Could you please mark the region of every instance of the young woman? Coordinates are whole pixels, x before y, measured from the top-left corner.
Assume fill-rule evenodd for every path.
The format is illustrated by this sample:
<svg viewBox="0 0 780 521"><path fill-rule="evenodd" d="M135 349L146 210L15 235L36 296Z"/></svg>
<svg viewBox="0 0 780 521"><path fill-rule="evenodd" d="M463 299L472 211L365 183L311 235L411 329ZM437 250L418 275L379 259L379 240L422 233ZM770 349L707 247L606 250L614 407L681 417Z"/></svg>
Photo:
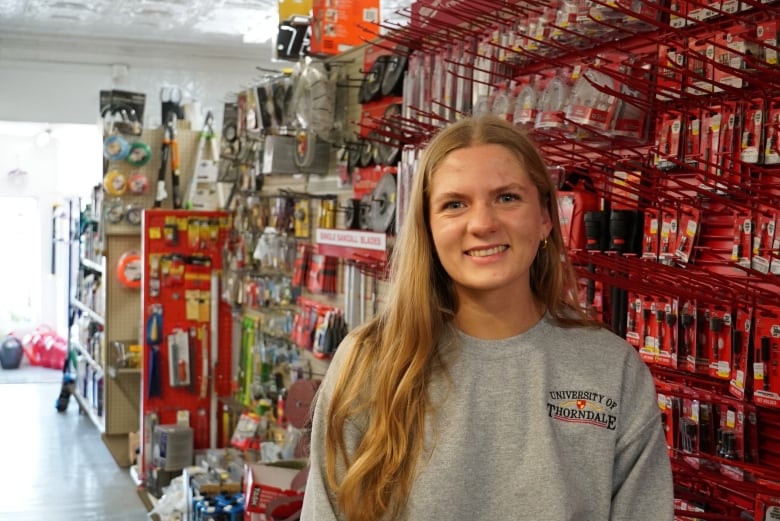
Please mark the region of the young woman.
<svg viewBox="0 0 780 521"><path fill-rule="evenodd" d="M540 521L671 520L673 516L672 476L651 374L633 349L624 340L585 319L573 297L574 273L567 263L558 220L555 190L541 155L524 133L497 117L462 120L441 131L426 148L413 182L409 211L393 252L392 279L386 306L378 317L352 332L339 347L318 394L313 419L310 468L301 520L306 521L369 521L390 520L429 521Z"/></svg>

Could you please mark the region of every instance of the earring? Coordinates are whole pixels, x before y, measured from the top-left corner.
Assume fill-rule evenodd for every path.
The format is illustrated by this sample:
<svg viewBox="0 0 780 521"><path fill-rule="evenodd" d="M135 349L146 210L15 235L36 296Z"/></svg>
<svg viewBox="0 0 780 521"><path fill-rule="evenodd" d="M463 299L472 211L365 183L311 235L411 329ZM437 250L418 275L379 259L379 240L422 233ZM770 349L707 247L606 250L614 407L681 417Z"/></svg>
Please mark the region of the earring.
<svg viewBox="0 0 780 521"><path fill-rule="evenodd" d="M540 249L544 250L545 249L547 248L548 243L548 239L546 236L541 243Z"/></svg>

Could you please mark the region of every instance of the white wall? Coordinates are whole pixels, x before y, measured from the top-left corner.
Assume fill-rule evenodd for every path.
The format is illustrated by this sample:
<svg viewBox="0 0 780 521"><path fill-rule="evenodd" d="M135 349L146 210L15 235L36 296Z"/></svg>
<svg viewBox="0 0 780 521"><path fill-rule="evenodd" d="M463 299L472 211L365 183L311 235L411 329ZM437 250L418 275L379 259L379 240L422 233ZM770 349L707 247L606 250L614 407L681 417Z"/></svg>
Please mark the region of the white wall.
<svg viewBox="0 0 780 521"><path fill-rule="evenodd" d="M39 246L36 258L29 259L40 275L27 282L33 293L33 307L40 310L40 316L33 317L34 325L43 324L53 327L63 334L66 330L67 303L65 249L58 249L58 268L55 277L51 272L53 212L56 206L62 204L67 197L89 195L91 187L100 182L102 165L101 156L102 145L99 127L95 124L90 125L76 124L38 125L34 126L17 124L19 135L0 134L0 197L28 197L36 201L39 213L38 218L22 224L29 227L29 233L39 233ZM16 250L10 243L0 259L0 269L5 269L10 255L30 255L30 253ZM47 128L51 129L51 137L46 144L38 142L38 135ZM3 123L3 132L11 132L15 126ZM39 128L38 133L27 132L31 128ZM21 170L26 174L9 174Z"/></svg>
<svg viewBox="0 0 780 521"><path fill-rule="evenodd" d="M95 123L99 115L98 91L113 88L145 93L147 97L145 127L156 128L160 123L159 91L162 86L175 85L182 87L188 99L198 101L204 109L211 109L220 124L224 100L240 88L251 84L262 74L256 67L278 70L290 63L271 63L271 42L254 46L236 45L215 46L192 44L186 45L60 37L32 37L22 34L3 35L0 40L0 120L63 123ZM125 76L116 76L115 71L127 68Z"/></svg>
<svg viewBox="0 0 780 521"><path fill-rule="evenodd" d="M144 122L145 128L157 128L160 123L159 91L162 86L179 85L189 99L198 101L203 110L213 109L217 128L221 127L223 102L239 89L251 84L262 74L255 67L278 69L289 64L271 64L269 44L253 47L158 44L121 41L97 41L87 38L27 36L23 34L1 34L0 39L0 122L30 122L51 123L53 140L43 147L36 146L36 135L18 135L5 124L0 132L0 196L30 196L37 199L40 212L41 234L41 323L56 327L63 335L66 330L66 296L64 292L66 271L53 278L50 273L52 222L52 207L70 196L88 197L92 186L100 182L102 175L102 147L99 120L99 90L115 88L145 93L147 97ZM8 177L7 172L20 167L29 173L22 179ZM115 76L118 69L128 71L125 76ZM193 121L193 128L199 128L202 120ZM30 125L18 125L26 131Z"/></svg>

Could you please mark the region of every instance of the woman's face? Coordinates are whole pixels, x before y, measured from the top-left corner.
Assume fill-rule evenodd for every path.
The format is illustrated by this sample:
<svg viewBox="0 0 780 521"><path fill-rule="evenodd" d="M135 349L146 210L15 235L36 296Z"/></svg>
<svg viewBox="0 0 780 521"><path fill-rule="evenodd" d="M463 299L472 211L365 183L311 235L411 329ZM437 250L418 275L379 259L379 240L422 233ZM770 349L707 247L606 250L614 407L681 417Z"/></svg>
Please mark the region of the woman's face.
<svg viewBox="0 0 780 521"><path fill-rule="evenodd" d="M550 233L552 225L549 213L540 203L538 191L525 170L512 152L501 145L487 144L458 149L446 156L432 176L430 191L429 217L434 246L443 267L451 278L459 295L480 297L492 294L517 297L530 295L529 271L540 244Z"/></svg>

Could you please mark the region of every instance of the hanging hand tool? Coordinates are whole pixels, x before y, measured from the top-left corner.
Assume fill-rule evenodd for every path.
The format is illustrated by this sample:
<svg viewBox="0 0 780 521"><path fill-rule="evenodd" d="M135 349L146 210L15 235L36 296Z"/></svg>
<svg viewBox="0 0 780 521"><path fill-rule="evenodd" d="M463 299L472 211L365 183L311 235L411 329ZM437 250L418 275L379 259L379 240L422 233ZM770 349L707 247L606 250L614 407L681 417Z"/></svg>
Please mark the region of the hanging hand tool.
<svg viewBox="0 0 780 521"><path fill-rule="evenodd" d="M711 351L714 363L720 362L720 351L723 344L723 340L720 335L724 324L723 318L711 316L709 322L711 337Z"/></svg>
<svg viewBox="0 0 780 521"><path fill-rule="evenodd" d="M655 347L655 351L659 352L663 350L664 323L665 311L662 309L656 309L655 312L656 330Z"/></svg>
<svg viewBox="0 0 780 521"><path fill-rule="evenodd" d="M601 211L590 211L584 213L584 224L586 239L585 249L591 251L603 251L606 234L606 213ZM595 278L588 277L586 283L586 308L589 314L592 310L595 302L596 290ZM587 267L588 273L595 274L596 268L595 263L589 263Z"/></svg>
<svg viewBox="0 0 780 521"><path fill-rule="evenodd" d="M164 132L157 191L154 204L154 208L160 208L167 195L165 184L165 176L169 159L172 173L173 201L173 208L180 209L182 204L179 186L179 168L178 145L176 141L176 133L177 123L184 115L181 107L182 91L178 86L162 87L160 94L162 118L164 128Z"/></svg>
<svg viewBox="0 0 780 521"><path fill-rule="evenodd" d="M172 180L173 198L173 209L181 209L183 204L180 183L180 169L178 147L178 143L176 137L176 119L174 116L170 130L170 138L171 154L170 159Z"/></svg>
<svg viewBox="0 0 780 521"><path fill-rule="evenodd" d="M208 111L200 136L196 154L195 169L186 196L185 204L187 208L202 210L215 210L220 208L217 185L219 171L218 167L219 151L216 135L213 129L213 114ZM205 157L210 154L210 158ZM209 154L205 153L208 149Z"/></svg>
<svg viewBox="0 0 780 521"><path fill-rule="evenodd" d="M738 371L740 371L741 365L742 345L743 339L742 332L735 328L732 332L732 364L734 368Z"/></svg>
<svg viewBox="0 0 780 521"><path fill-rule="evenodd" d="M665 315L665 320L668 327L669 341L669 353L674 354L677 348L676 328L677 322L677 314L673 311L667 311Z"/></svg>
<svg viewBox="0 0 780 521"><path fill-rule="evenodd" d="M760 347L756 358L760 361L762 376L762 387L764 391L769 391L770 387L768 374L771 352L771 339L767 336L762 336L760 340Z"/></svg>
<svg viewBox="0 0 780 521"><path fill-rule="evenodd" d="M171 135L173 131L172 122L167 122L163 130L163 137L160 158L161 156L160 168L159 166L157 185L155 196L154 207L159 209L162 205L162 203L168 196L166 189L166 174L170 153Z"/></svg>
<svg viewBox="0 0 780 521"><path fill-rule="evenodd" d="M146 329L146 343L149 347L149 379L147 393L148 398L162 396L162 379L161 362L159 348L162 341L162 305L154 305L151 310L151 314L147 320Z"/></svg>
<svg viewBox="0 0 780 521"><path fill-rule="evenodd" d="M680 316L680 321L682 329L680 340L680 348L682 356L687 356L691 353L692 349L689 333L691 327L694 323L694 316L688 311L684 310Z"/></svg>
<svg viewBox="0 0 780 521"><path fill-rule="evenodd" d="M643 307L642 311L643 327L643 332L641 342L642 347L652 347L652 343L648 340L650 333L650 319L652 311L650 307Z"/></svg>

